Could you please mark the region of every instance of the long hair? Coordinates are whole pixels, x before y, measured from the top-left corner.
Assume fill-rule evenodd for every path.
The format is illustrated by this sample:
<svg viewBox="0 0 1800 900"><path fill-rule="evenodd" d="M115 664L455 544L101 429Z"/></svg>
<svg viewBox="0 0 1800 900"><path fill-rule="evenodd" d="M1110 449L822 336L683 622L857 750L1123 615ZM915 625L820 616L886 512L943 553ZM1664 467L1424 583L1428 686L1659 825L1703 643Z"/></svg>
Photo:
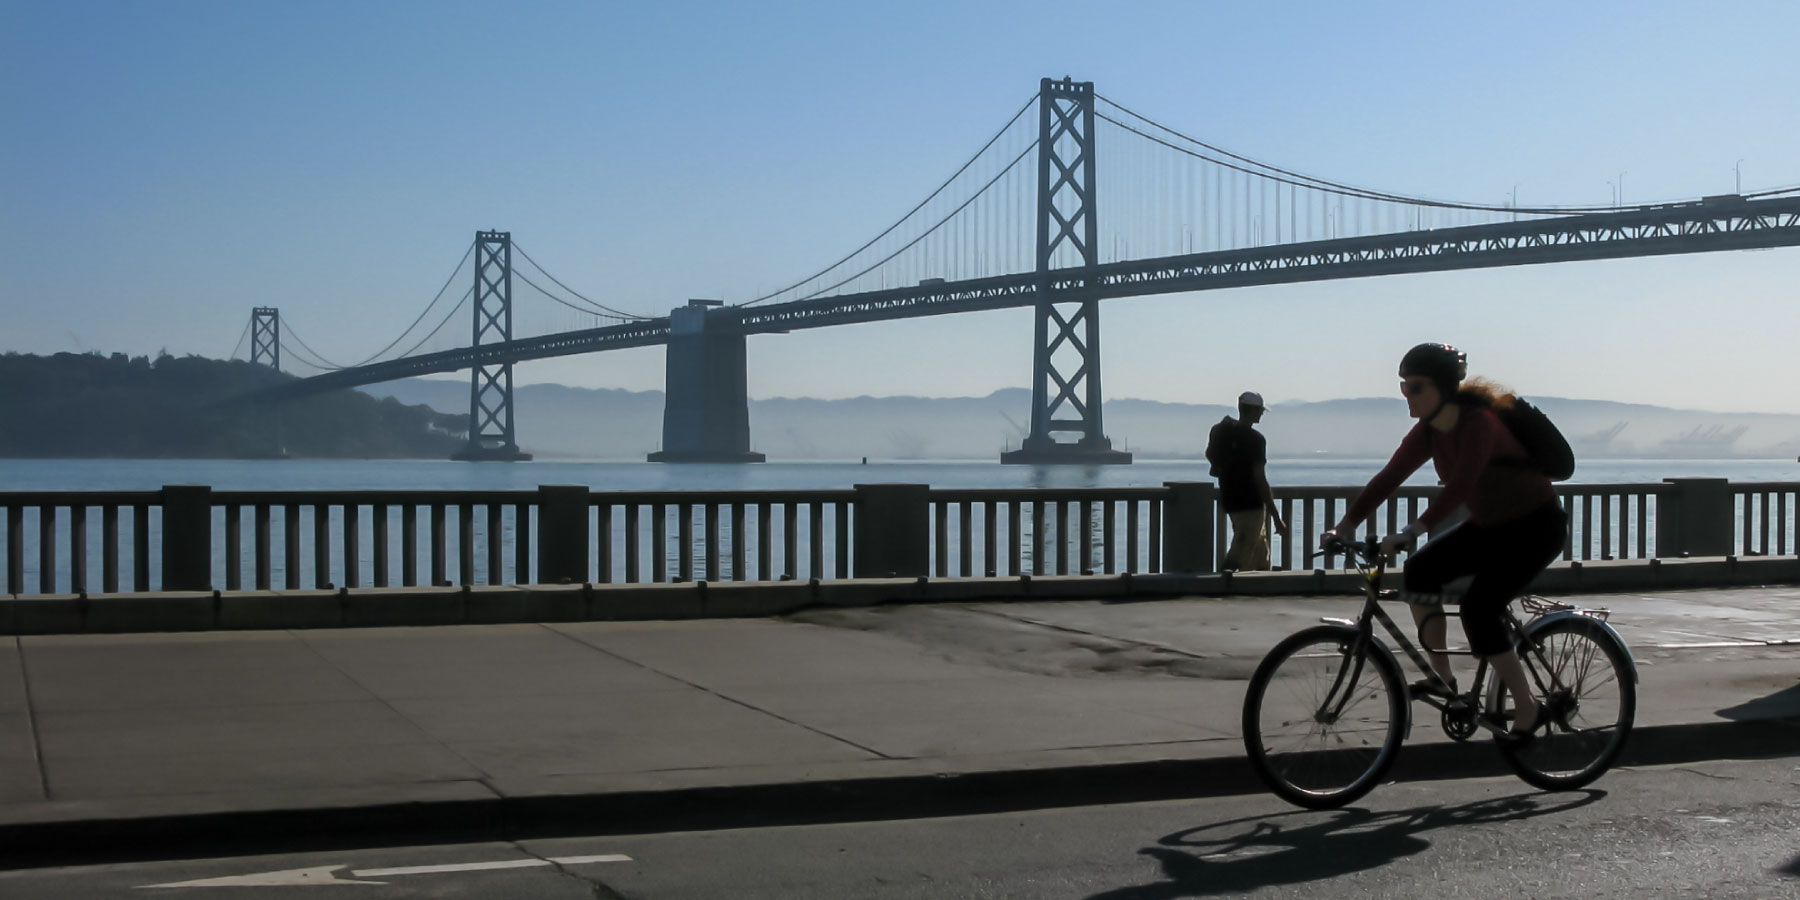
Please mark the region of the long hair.
<svg viewBox="0 0 1800 900"><path fill-rule="evenodd" d="M1480 377L1465 380L1453 397L1452 401L1463 405L1497 410L1509 408L1513 405L1517 398L1510 388L1488 379Z"/></svg>

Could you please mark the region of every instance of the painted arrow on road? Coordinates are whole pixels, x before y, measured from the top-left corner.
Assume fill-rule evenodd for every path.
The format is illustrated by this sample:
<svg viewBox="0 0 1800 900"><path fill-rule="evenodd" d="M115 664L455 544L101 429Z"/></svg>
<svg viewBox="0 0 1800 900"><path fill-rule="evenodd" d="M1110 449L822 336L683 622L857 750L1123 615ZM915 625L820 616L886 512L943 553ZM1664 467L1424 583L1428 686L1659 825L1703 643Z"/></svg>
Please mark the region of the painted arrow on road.
<svg viewBox="0 0 1800 900"><path fill-rule="evenodd" d="M380 885L388 882L366 879L412 875L461 872L631 861L630 857L621 853L584 856L522 859L419 866L360 869L348 871L349 878L339 877L339 871L350 868L346 865L331 865L140 886L141 889L215 887L369 884Z"/></svg>

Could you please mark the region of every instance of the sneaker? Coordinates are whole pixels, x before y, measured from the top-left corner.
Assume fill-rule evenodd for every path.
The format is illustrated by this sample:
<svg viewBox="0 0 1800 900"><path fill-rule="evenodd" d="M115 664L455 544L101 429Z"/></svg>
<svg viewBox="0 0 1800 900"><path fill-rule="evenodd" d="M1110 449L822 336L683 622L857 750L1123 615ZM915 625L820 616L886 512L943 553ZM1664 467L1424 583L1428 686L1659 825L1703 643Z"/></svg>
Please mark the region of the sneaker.
<svg viewBox="0 0 1800 900"><path fill-rule="evenodd" d="M1453 682L1447 688L1441 683L1433 679L1422 679L1413 683L1408 686L1409 697L1433 696L1446 700L1456 700L1459 695Z"/></svg>

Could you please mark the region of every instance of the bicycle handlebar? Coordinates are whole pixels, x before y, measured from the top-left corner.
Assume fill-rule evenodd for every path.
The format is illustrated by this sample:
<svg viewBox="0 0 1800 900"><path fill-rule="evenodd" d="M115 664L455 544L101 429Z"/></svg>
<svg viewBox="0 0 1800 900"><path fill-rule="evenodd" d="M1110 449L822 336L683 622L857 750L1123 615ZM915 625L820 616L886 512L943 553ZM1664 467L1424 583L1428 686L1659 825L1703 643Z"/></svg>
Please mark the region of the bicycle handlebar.
<svg viewBox="0 0 1800 900"><path fill-rule="evenodd" d="M1375 540L1351 541L1333 537L1325 540L1320 550L1312 555L1313 558L1341 553L1358 556L1365 562L1373 564L1381 558L1380 542Z"/></svg>

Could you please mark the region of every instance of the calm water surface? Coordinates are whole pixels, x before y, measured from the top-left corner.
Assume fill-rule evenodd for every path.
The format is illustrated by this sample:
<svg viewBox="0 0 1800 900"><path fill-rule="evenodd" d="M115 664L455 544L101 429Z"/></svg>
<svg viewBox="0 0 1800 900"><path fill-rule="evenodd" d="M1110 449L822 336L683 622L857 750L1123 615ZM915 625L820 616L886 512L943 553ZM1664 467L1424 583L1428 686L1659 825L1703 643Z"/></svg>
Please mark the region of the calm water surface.
<svg viewBox="0 0 1800 900"><path fill-rule="evenodd" d="M1205 461L1152 460L1125 466L1004 466L992 461L775 462L747 465L676 465L635 462L538 461L518 463L470 463L441 460L0 460L0 491L151 490L166 484L206 484L220 490L528 490L544 484L584 484L595 490L772 490L848 488L858 483L903 482L944 488L1157 487L1168 481L1210 481ZM1734 481L1800 481L1800 463L1793 460L1593 460L1579 464L1572 483L1652 483L1674 477L1724 477ZM1383 459L1275 459L1268 466L1273 485L1361 485L1385 463ZM1431 484L1436 480L1428 465L1413 477L1412 483Z"/></svg>

